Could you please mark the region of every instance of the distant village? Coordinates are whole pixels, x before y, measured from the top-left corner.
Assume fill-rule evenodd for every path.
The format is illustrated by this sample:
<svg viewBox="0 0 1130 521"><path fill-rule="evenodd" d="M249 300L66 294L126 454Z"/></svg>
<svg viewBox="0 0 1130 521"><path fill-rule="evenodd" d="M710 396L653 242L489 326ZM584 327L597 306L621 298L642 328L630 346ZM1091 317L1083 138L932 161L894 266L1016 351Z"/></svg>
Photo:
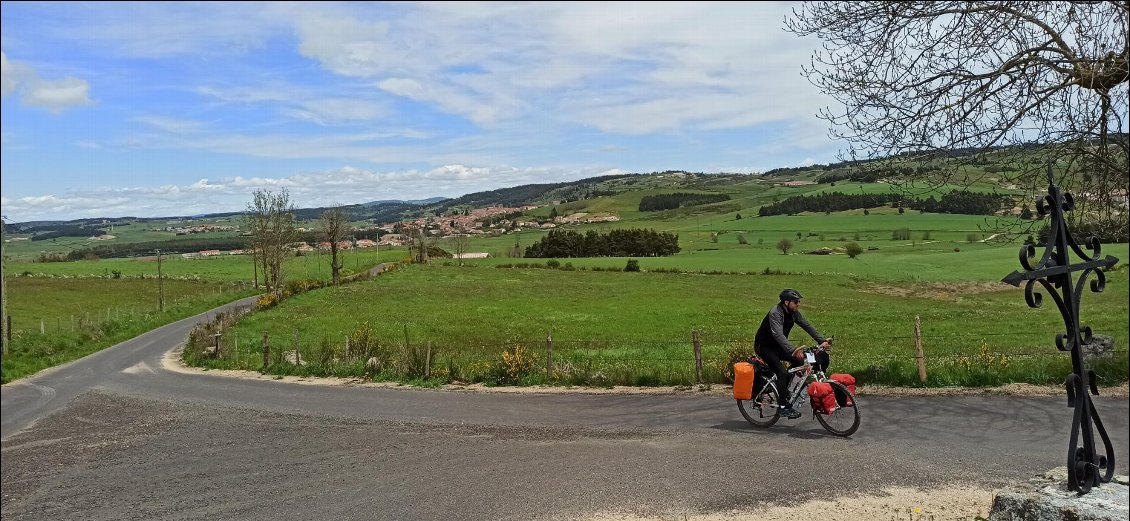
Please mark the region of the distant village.
<svg viewBox="0 0 1130 521"><path fill-rule="evenodd" d="M357 229L361 231L380 230L379 240L361 239L340 241L337 246L338 250L346 250L403 246L412 243L408 230L423 230L426 236L436 238L460 236L500 235L519 232L525 229L550 229L561 226L601 222L615 222L621 220L618 216L605 213L598 214L582 212L560 215L544 220L527 220L509 219L502 216L521 214L539 208L537 205L516 207L491 207L468 210L462 214L424 217L409 221L404 221ZM170 231L179 235L240 230L234 226L206 224L197 226L175 227L165 227L160 231ZM312 245L306 242L298 242L290 245L293 251L305 253L331 250L330 242L320 242ZM207 250L180 254L185 258L202 258L223 255L244 255L244 250L238 249L229 251ZM299 227L298 232L315 232L317 228Z"/></svg>

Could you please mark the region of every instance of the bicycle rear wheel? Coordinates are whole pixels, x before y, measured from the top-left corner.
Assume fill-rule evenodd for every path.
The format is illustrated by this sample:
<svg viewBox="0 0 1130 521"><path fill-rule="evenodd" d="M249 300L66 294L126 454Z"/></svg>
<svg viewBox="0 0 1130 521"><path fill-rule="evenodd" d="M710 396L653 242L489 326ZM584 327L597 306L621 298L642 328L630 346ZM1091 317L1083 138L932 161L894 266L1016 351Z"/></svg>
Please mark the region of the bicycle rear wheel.
<svg viewBox="0 0 1130 521"><path fill-rule="evenodd" d="M860 417L858 403L854 394L850 392L846 386L834 381L828 381L838 395L847 396L845 404L826 414L816 413L816 418L827 431L836 436L847 437L856 432L860 424Z"/></svg>
<svg viewBox="0 0 1130 521"><path fill-rule="evenodd" d="M754 426L765 428L770 427L780 419L780 410L778 406L778 398L774 385L765 385L760 392L749 400L737 400L738 407L743 417Z"/></svg>

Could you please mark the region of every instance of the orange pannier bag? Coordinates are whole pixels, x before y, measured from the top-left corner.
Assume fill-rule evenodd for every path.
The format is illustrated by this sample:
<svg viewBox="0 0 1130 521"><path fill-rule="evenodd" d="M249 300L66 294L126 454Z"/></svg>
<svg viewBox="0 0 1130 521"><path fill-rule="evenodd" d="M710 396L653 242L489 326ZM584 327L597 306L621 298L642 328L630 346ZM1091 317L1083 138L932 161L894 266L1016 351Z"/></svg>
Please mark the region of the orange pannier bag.
<svg viewBox="0 0 1130 521"><path fill-rule="evenodd" d="M837 403L834 391L831 385L825 382L814 382L809 385L807 390L813 407L816 412L822 414L826 414L834 411L837 407Z"/></svg>
<svg viewBox="0 0 1130 521"><path fill-rule="evenodd" d="M747 362L739 362L734 364L734 381L733 394L735 399L740 400L748 400L752 398L754 375L754 368L752 364Z"/></svg>

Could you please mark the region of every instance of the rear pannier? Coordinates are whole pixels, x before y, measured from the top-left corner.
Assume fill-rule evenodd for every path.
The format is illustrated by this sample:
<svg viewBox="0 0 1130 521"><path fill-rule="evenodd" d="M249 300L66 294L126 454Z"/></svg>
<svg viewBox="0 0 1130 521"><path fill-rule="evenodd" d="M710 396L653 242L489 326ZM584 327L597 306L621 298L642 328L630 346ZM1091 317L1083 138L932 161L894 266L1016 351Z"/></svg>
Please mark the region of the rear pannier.
<svg viewBox="0 0 1130 521"><path fill-rule="evenodd" d="M754 378L754 367L751 363L745 362L739 362L734 364L734 379L733 394L735 399L740 400L748 400L752 398Z"/></svg>

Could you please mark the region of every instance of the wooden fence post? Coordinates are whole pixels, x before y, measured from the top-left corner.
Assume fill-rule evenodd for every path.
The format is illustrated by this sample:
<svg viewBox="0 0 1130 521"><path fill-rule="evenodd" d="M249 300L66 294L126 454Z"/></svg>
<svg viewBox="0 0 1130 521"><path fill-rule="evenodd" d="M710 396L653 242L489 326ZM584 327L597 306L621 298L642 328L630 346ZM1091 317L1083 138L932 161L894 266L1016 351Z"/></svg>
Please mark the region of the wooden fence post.
<svg viewBox="0 0 1130 521"><path fill-rule="evenodd" d="M299 336L297 328L294 333L294 343L295 363L296 367L301 365L299 350Z"/></svg>
<svg viewBox="0 0 1130 521"><path fill-rule="evenodd" d="M41 335L45 334L45 328L44 321L41 317L40 324L40 331Z"/></svg>
<svg viewBox="0 0 1130 521"><path fill-rule="evenodd" d="M424 378L430 378L431 370L430 370L432 354L432 342L429 340L427 343L427 347L425 365Z"/></svg>
<svg viewBox="0 0 1130 521"><path fill-rule="evenodd" d="M692 338L694 351L695 365L695 379L696 383L702 383L702 356L700 340L697 330L692 330Z"/></svg>
<svg viewBox="0 0 1130 521"><path fill-rule="evenodd" d="M916 314L915 321L915 341L917 365L920 382L925 383L927 377L921 331L921 324L920 317Z"/></svg>
<svg viewBox="0 0 1130 521"><path fill-rule="evenodd" d="M262 344L263 348L263 369L266 370L269 364L269 353L268 332L264 331Z"/></svg>
<svg viewBox="0 0 1130 521"><path fill-rule="evenodd" d="M546 341L547 345L546 367L547 375L547 379L551 380L553 373L553 350L552 331L548 329Z"/></svg>

